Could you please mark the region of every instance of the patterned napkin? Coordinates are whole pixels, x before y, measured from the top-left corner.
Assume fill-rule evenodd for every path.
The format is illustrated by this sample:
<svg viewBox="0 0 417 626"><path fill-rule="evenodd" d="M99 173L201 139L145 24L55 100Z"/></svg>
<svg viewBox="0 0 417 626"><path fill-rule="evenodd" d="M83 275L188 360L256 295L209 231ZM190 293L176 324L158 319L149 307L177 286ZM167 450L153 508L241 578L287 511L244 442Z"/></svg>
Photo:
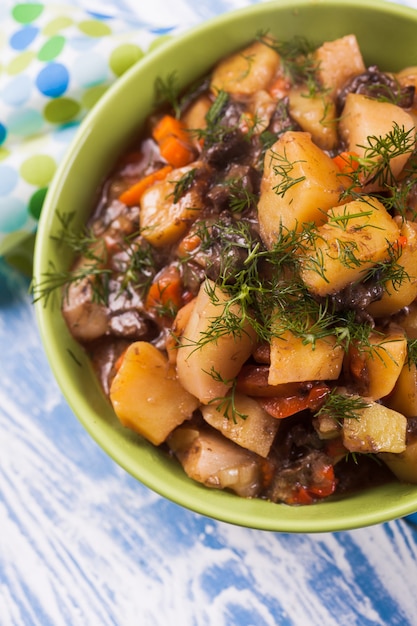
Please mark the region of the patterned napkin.
<svg viewBox="0 0 417 626"><path fill-rule="evenodd" d="M122 74L162 40L217 14L253 3L249 0L213 0L209 3L195 3L190 0L155 0L138 3L134 0L69 0L65 2L14 2L10 0L1 0L0 7L0 255L12 255L16 262L21 256L26 266L31 260L33 237L46 193L60 161L80 122L101 96Z"/></svg>
<svg viewBox="0 0 417 626"><path fill-rule="evenodd" d="M127 69L161 41L218 14L265 0L203 0L197 3L192 0L153 0L149 1L125 0L34 0L30 1L0 0L0 256L13 254L15 263L21 259L26 266L31 262L33 237L46 193L60 161L80 122L101 96ZM403 4L417 7L417 0L395 0Z"/></svg>

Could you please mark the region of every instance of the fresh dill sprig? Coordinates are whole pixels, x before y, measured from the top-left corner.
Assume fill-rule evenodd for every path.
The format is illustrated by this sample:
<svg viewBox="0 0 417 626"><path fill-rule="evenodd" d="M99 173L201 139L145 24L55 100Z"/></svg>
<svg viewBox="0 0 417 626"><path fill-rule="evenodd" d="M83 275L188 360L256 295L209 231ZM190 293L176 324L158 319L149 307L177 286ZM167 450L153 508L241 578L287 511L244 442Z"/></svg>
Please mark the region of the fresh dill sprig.
<svg viewBox="0 0 417 626"><path fill-rule="evenodd" d="M224 258L226 262L222 272L217 282L218 286L228 294L229 298L226 305L225 312L226 320L232 310L236 308L240 309L241 321L237 324L240 329L244 328L248 323L261 339L269 339L271 334L270 325L272 312L271 307L271 301L274 291L273 281L267 279L264 272L268 259L269 253L263 247L260 241L253 237L249 226L246 222L240 221L235 223L233 227L237 234L235 241L232 239L224 241ZM246 257L243 263L237 267L227 267L228 249L237 245L246 251ZM229 276L233 276L232 281Z"/></svg>
<svg viewBox="0 0 417 626"><path fill-rule="evenodd" d="M181 178L175 181L174 190L172 194L174 204L177 203L180 199L192 185L195 179L197 171L197 168L193 168L187 171Z"/></svg>
<svg viewBox="0 0 417 626"><path fill-rule="evenodd" d="M214 101L205 116L206 126L201 128L191 129L190 133L199 140L204 142L204 150L215 144L222 142L227 137L237 132L241 132L246 141L250 141L259 130L261 128L262 118L256 113L252 116L247 113L243 112L238 120L231 123L224 115L227 106L230 100L230 96L225 90L219 90ZM242 127L246 130L242 133Z"/></svg>
<svg viewBox="0 0 417 626"><path fill-rule="evenodd" d="M390 186L388 184L386 187L388 193L380 199L388 210L394 214L400 216L403 221L408 220L413 221L417 221L417 209L415 205L415 194L417 187L417 151L415 150L408 159L401 173L400 179Z"/></svg>
<svg viewBox="0 0 417 626"><path fill-rule="evenodd" d="M270 325L271 309L269 301L273 292L273 283L264 276L264 263L268 263L268 254L258 238L253 235L249 223L243 220L238 220L231 223L216 222L216 245L221 251L220 271L214 283L206 281L205 288L212 303L219 306L219 314L211 319L206 330L201 335L197 348L210 342L216 342L221 336L230 335L239 337L247 331L248 325L262 338L270 337ZM195 230L201 241L199 249L204 255L205 250L210 250L213 244L213 235L211 230L205 223ZM219 291L228 297L220 300Z"/></svg>
<svg viewBox="0 0 417 626"><path fill-rule="evenodd" d="M247 316L243 315L243 309L241 310L236 307L236 301L220 299L216 285L212 285L207 280L204 287L212 304L219 307L219 314L210 318L209 322L205 330L201 331L199 340L192 346L197 350L210 343L215 343L224 336L232 336L235 338L240 338L247 332L245 328L247 320Z"/></svg>
<svg viewBox="0 0 417 626"><path fill-rule="evenodd" d="M272 48L279 54L283 65L284 71L292 83L299 84L306 84L311 95L322 89L317 78L318 63L314 55L316 46L306 38L301 36L296 36L288 40L282 41L278 41L271 38L266 33L260 33L257 37L259 41Z"/></svg>
<svg viewBox="0 0 417 626"><path fill-rule="evenodd" d="M259 136L260 141L262 146L262 153L264 154L268 148L270 148L277 140L277 134L272 132L268 130L264 130Z"/></svg>
<svg viewBox="0 0 417 626"><path fill-rule="evenodd" d="M368 71L370 80L366 83L366 89L364 93L368 96L373 98L381 102L386 102L394 104L403 108L409 108L409 102L412 97L409 90L410 86L403 87L395 76L380 72L376 66L372 66Z"/></svg>
<svg viewBox="0 0 417 626"><path fill-rule="evenodd" d="M284 148L283 155L272 150L270 152L271 165L273 170L279 181L273 188L274 192L279 196L283 197L290 188L306 179L306 176L300 176L294 177L292 174L295 164L306 162L302 160L292 161L288 158L285 147Z"/></svg>
<svg viewBox="0 0 417 626"><path fill-rule="evenodd" d="M77 256L82 256L91 261L105 262L107 257L107 252L105 242L98 236L90 228L86 227L80 231L76 229L73 225L76 215L75 211L64 213L57 211L56 216L60 226L56 233L50 235L50 239L55 242L58 246L65 245Z"/></svg>
<svg viewBox="0 0 417 626"><path fill-rule="evenodd" d="M335 317L335 322L334 331L338 344L343 345L346 352L353 348L360 354L366 354L372 359L377 358L384 363L384 354L395 362L395 358L387 348L387 343L389 343L384 332L375 328L371 321L362 322L358 322L355 311L350 310ZM395 342L397 338L390 341Z"/></svg>
<svg viewBox="0 0 417 626"><path fill-rule="evenodd" d="M110 290L110 280L113 275L122 275L116 296L122 294L132 285L137 289L147 289L156 271L156 261L152 247L140 236L140 232L136 231L122 239L119 243L119 252L112 260L112 267L108 267L108 254L105 239L88 228L78 232L72 225L75 214L72 212L64 214L57 213L60 229L50 237L58 247L65 245L73 256L83 260L72 269L58 270L52 262L49 263L49 269L43 273L41 281L32 284L32 294L35 301L43 300L46 307L52 296L59 293L66 297L70 286L87 281L92 291L92 301L107 306Z"/></svg>
<svg viewBox="0 0 417 626"><path fill-rule="evenodd" d="M360 461L359 459L365 457L370 459L378 465L382 465L383 463L376 453L370 453L355 451L347 451L344 457L344 461L347 462L351 459L355 465L359 465Z"/></svg>
<svg viewBox="0 0 417 626"><path fill-rule="evenodd" d="M277 291L274 295L274 315L272 321L273 337L280 337L289 331L295 336L301 339L304 345L311 345L312 349L316 349L316 342L334 336L334 325L336 319L332 313L330 301L318 302L312 298L303 284L296 281L277 284Z"/></svg>
<svg viewBox="0 0 417 626"><path fill-rule="evenodd" d="M409 366L413 364L417 366L417 339L408 339L407 342L407 362Z"/></svg>
<svg viewBox="0 0 417 626"><path fill-rule="evenodd" d="M209 405L215 405L216 410L229 420L232 419L235 424L238 423L237 418L244 420L249 416L238 410L236 403L236 392L237 380L236 378L228 380L224 379L219 372L212 367L208 374L212 377L215 382L220 382L226 385L231 385L231 387L227 394L223 397L217 397L208 402Z"/></svg>
<svg viewBox="0 0 417 626"><path fill-rule="evenodd" d="M177 73L173 70L166 78L158 77L154 84L154 106L156 109L164 107L170 107L174 113L175 117L179 118L189 104L196 100L199 95L206 92L209 87L210 79L207 74L189 85L185 91L181 89Z"/></svg>
<svg viewBox="0 0 417 626"><path fill-rule="evenodd" d="M335 339L335 345L342 346L346 354L353 346L359 351L382 359L381 350L386 350L384 343L385 335L377 331L371 322L358 321L356 310L335 311L331 299L327 298L320 302L313 299L303 284L296 281L290 281L286 283L279 283L273 297L274 313L271 319L272 336L278 337L289 331L297 337L301 338L304 345L310 344L314 350L317 340ZM382 341L376 341L379 334Z"/></svg>
<svg viewBox="0 0 417 626"><path fill-rule="evenodd" d="M389 244L387 251L387 258L374 264L372 267L367 270L363 278L363 282L372 281L376 284L381 285L387 291L389 283L396 292L406 281L410 281L410 277L404 265L400 264L399 262L403 249L401 245L395 245Z"/></svg>
<svg viewBox="0 0 417 626"><path fill-rule="evenodd" d="M240 119L241 124L246 127L244 134L247 141L250 141L253 137L263 126L264 121L261 115L255 112L254 114L248 114L247 112L243 112ZM239 123L234 128L239 130Z"/></svg>
<svg viewBox="0 0 417 626"><path fill-rule="evenodd" d="M136 288L145 290L149 287L156 272L156 264L154 248L143 238L139 238L138 233L125 238L122 247L124 260L120 269L123 276L119 290L122 294L131 284Z"/></svg>
<svg viewBox="0 0 417 626"><path fill-rule="evenodd" d="M225 179L224 184L227 186L229 194L229 208L231 212L240 214L256 205L258 197L255 193L249 191L241 179L235 178Z"/></svg>
<svg viewBox="0 0 417 626"><path fill-rule="evenodd" d="M365 149L364 160L368 162L369 174L367 178L367 182L376 182L383 186L390 185L396 180L391 168L391 163L394 158L412 152L415 144L415 133L414 128L406 130L404 126L400 126L394 121L393 129L384 136L367 136L368 145L362 146ZM369 162L374 162L373 167Z"/></svg>
<svg viewBox="0 0 417 626"><path fill-rule="evenodd" d="M181 113L180 98L180 91L177 73L174 71L168 75L165 79L159 77L155 80L154 89L154 104L156 108L158 108L164 105L169 105L173 110L176 117L179 117Z"/></svg>
<svg viewBox="0 0 417 626"><path fill-rule="evenodd" d="M322 406L314 413L314 417L317 418L324 416L330 417L338 424L342 426L344 419L360 419L360 415L361 411L369 406L369 403L363 397L352 395L348 395L341 393L336 389L332 389L330 393L325 397Z"/></svg>
<svg viewBox="0 0 417 626"><path fill-rule="evenodd" d="M362 266L363 262L356 254L359 248L357 242L353 240L346 241L336 238L334 241L336 249L335 256L338 260L339 259L342 265L347 268L358 268Z"/></svg>
<svg viewBox="0 0 417 626"><path fill-rule="evenodd" d="M57 247L66 246L75 257L83 257L84 262L73 269L58 270L53 262L49 262L49 269L42 274L42 279L37 282L33 282L31 288L34 302L42 300L46 307L54 295L63 288L67 292L71 284L77 284L87 279L92 290L93 301L99 303L106 304L108 296L108 285L111 272L106 266L107 252L105 242L88 228L78 232L72 225L75 218L75 212L62 213L56 212L59 225L58 231L50 236L51 240L55 242Z"/></svg>
<svg viewBox="0 0 417 626"><path fill-rule="evenodd" d="M362 211L354 213L350 213L346 204L344 208L342 214L335 214L332 208L327 214L327 220L330 225L338 227L343 231L347 231L350 224L351 220L361 218L372 216L373 212L372 210L366 211ZM355 230L359 230L365 227L369 227L369 223L365 223L360 225L356 223L355 226Z"/></svg>
<svg viewBox="0 0 417 626"><path fill-rule="evenodd" d="M229 101L229 95L226 91L220 90L217 94L216 98L207 113L205 117L209 130L211 130L216 127L221 119L225 107Z"/></svg>
<svg viewBox="0 0 417 626"><path fill-rule="evenodd" d="M237 78L238 81L241 81L245 79L249 75L255 59L255 55L245 54L241 53L240 56L246 61L247 65L247 66L244 70Z"/></svg>
<svg viewBox="0 0 417 626"><path fill-rule="evenodd" d="M230 98L229 94L225 91L219 90L214 101L205 116L206 126L205 128L194 129L190 132L196 136L199 141L204 140L204 146L207 147L221 141L225 134L231 132L231 129L221 124L221 121L226 107Z"/></svg>
<svg viewBox="0 0 417 626"><path fill-rule="evenodd" d="M94 302L101 304L107 304L109 291L109 280L111 272L108 268L100 266L88 264L81 266L75 270L57 270L54 264L50 262L48 271L43 272L42 279L38 282L32 285L33 302L43 301L44 306L47 307L52 297L56 295L60 289L64 289L64 294L67 293L71 284L76 284L87 280L92 289L92 298Z"/></svg>
<svg viewBox="0 0 417 626"><path fill-rule="evenodd" d="M357 190L365 185L376 184L382 188L388 189L397 183L391 167L392 160L399 156L402 156L409 153L411 155L414 148L415 140L415 133L414 128L406 130L404 126L400 126L395 121L392 128L386 135L379 136L373 135L367 136L367 144L358 146L363 149L363 156L359 157L355 157L356 166L349 174L342 174L350 178L351 184L347 186L342 196L347 197L360 194Z"/></svg>
<svg viewBox="0 0 417 626"><path fill-rule="evenodd" d="M297 225L291 229L285 226L281 222L275 236L275 240L269 258L269 260L278 274L285 268L297 269L300 259L299 254L304 248L306 244L310 230L310 224L303 225L303 229L298 229Z"/></svg>
<svg viewBox="0 0 417 626"><path fill-rule="evenodd" d="M309 253L303 257L304 261L303 268L304 266L304 271L308 271L315 272L321 279L327 283L330 282L326 273L326 264L324 252L321 247L317 247L314 251L314 254Z"/></svg>
<svg viewBox="0 0 417 626"><path fill-rule="evenodd" d="M417 221L417 208L412 206L410 199L412 193L415 192L417 184L417 179L415 174L405 178L398 184L390 186L385 186L390 195L379 198L388 211L395 215L400 216L403 222L407 220L413 221Z"/></svg>
<svg viewBox="0 0 417 626"><path fill-rule="evenodd" d="M270 342L273 337L280 337L288 330L314 349L318 340L335 341L335 345L342 346L346 353L353 347L359 351L382 359L381 349L386 351L385 336L374 328L374 322L361 319L355 309L339 310L331 297L315 300L297 273L299 252L303 250L305 232L281 227L274 247L267 251L254 235L246 221L234 221L230 223L216 223L217 243L222 251L222 261L220 273L214 283L207 283L206 289L212 303L219 305L219 314L212 318L196 345L196 349L210 342L215 342L222 336L231 335L240 337L249 324L261 341ZM209 250L213 244L211 229L205 223L196 231L201 240L199 251ZM246 256L244 262L236 263L236 256L229 253L237 248L244 249ZM218 288L229 297L225 300L219 298ZM306 224L307 232L315 226Z"/></svg>
<svg viewBox="0 0 417 626"><path fill-rule="evenodd" d="M173 321L178 311L178 307L172 300L168 300L165 302L160 302L151 307L159 319L160 318L169 318Z"/></svg>
<svg viewBox="0 0 417 626"><path fill-rule="evenodd" d="M372 322L364 322L358 323L357 318L357 313L353 310L347 310L347 311L334 314L332 322L332 329L338 345L342 345L347 353L353 345L362 351L370 352L376 347L370 342L371 333L375 331Z"/></svg>

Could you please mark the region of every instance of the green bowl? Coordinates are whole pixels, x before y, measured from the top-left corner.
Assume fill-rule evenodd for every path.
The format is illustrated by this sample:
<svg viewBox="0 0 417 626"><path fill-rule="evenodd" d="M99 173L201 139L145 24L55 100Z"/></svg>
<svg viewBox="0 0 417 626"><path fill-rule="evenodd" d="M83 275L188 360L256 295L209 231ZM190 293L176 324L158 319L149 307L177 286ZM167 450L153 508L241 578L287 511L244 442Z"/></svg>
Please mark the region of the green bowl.
<svg viewBox="0 0 417 626"><path fill-rule="evenodd" d="M123 75L103 97L83 122L58 171L47 195L38 230L34 263L34 280L39 283L52 262L57 270L66 269L71 260L51 236L59 230L58 212L76 211L75 226L81 228L95 201L98 188L116 160L141 126L153 105L155 79L176 72L181 85L185 86L208 70L216 60L249 42L259 32L268 30L282 40L301 34L316 44L352 33L356 34L367 65L378 64L381 69L394 71L417 63L417 11L378 0L283 0L259 4L215 18L156 48ZM96 442L123 468L142 483L163 496L200 514L234 524L264 530L305 533L346 530L388 521L417 511L417 485L394 483L304 507L294 507L253 499L243 499L229 493L206 488L190 480L175 462L132 432L120 426L108 402L101 391L85 353L69 335L57 302L46 305L36 302L36 313L44 348L57 381L74 413Z"/></svg>

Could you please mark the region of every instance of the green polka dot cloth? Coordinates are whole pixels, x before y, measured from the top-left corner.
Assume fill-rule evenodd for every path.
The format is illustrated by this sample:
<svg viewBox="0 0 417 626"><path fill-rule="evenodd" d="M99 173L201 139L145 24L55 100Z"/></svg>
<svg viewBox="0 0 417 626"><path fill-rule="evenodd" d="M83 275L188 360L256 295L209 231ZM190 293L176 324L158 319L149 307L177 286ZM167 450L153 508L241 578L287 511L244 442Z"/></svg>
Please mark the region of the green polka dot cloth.
<svg viewBox="0 0 417 626"><path fill-rule="evenodd" d="M0 256L10 256L11 251L31 257L30 243L33 239L45 196L58 165L85 114L91 109L106 90L130 67L141 59L147 51L164 39L223 12L243 7L261 0L213 0L196 4L193 0L84 0L28 1L0 0Z"/></svg>
<svg viewBox="0 0 417 626"><path fill-rule="evenodd" d="M59 163L81 120L113 82L162 38L192 24L198 16L188 13L179 17L165 12L164 17L148 15L134 4L125 6L122 0L100 1L101 12L90 10L95 0L68 4L45 2L13 2L1 0L0 5L0 255L5 255L35 232L45 195Z"/></svg>

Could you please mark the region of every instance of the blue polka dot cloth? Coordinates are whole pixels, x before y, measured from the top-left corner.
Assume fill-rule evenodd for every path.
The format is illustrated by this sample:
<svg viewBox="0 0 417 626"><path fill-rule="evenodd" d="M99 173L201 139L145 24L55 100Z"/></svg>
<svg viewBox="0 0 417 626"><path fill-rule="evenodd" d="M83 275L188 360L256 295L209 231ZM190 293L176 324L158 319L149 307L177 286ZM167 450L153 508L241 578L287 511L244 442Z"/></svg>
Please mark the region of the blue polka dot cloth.
<svg viewBox="0 0 417 626"><path fill-rule="evenodd" d="M109 87L133 64L139 61L147 51L164 39L192 26L197 22L225 11L251 4L250 0L214 0L209 6L195 6L191 0L177 0L173 3L162 0L138 3L134 0L74 0L67 2L17 2L3 0L0 4L0 255L5 255L35 231L46 193L60 161L82 119Z"/></svg>
<svg viewBox="0 0 417 626"><path fill-rule="evenodd" d="M114 15L104 15L86 11L80 7L46 3L1 3L0 11L0 254L5 254L35 229L46 193L61 158L83 117L117 78L144 55L144 51L159 34L151 25L138 23L137 29L132 30L132 22ZM174 26L166 31L176 30Z"/></svg>

